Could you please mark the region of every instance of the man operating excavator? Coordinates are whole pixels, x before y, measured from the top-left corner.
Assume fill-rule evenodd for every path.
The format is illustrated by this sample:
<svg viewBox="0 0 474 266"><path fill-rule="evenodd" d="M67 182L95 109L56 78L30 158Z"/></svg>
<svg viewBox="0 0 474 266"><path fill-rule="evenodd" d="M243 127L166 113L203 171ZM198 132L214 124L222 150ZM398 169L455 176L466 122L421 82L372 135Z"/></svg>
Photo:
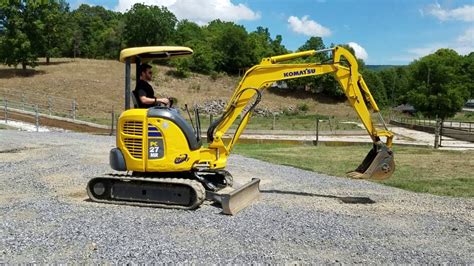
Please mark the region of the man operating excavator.
<svg viewBox="0 0 474 266"><path fill-rule="evenodd" d="M138 108L149 108L157 105L158 104L169 105L170 102L168 98L155 98L154 93L153 87L149 83L152 79L152 66L146 63L141 65L139 71L140 75L139 79L136 84L136 87L133 93L137 101Z"/></svg>

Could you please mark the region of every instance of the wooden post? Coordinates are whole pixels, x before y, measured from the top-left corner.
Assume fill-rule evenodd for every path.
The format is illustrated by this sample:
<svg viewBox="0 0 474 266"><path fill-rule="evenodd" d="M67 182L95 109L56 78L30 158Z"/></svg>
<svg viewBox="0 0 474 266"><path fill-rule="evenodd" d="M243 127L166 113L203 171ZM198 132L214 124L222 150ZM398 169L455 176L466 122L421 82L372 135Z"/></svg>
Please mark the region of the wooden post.
<svg viewBox="0 0 474 266"><path fill-rule="evenodd" d="M76 99L73 99L72 106L72 119L75 120L76 118Z"/></svg>
<svg viewBox="0 0 474 266"><path fill-rule="evenodd" d="M272 128L270 129L275 130L276 116L274 112L273 115Z"/></svg>
<svg viewBox="0 0 474 266"><path fill-rule="evenodd" d="M51 97L48 97L48 110L50 117L52 114L52 104Z"/></svg>
<svg viewBox="0 0 474 266"><path fill-rule="evenodd" d="M114 132L114 127L115 119L114 108L112 108L111 115L111 127L110 136L112 136Z"/></svg>
<svg viewBox="0 0 474 266"><path fill-rule="evenodd" d="M118 122L120 114L118 113L113 115L115 115L115 124L118 132L118 125L119 123Z"/></svg>
<svg viewBox="0 0 474 266"><path fill-rule="evenodd" d="M38 106L36 103L35 108L35 120L36 132L39 132L39 117Z"/></svg>
<svg viewBox="0 0 474 266"><path fill-rule="evenodd" d="M4 109L5 123L8 123L8 99L7 101L6 97L4 97Z"/></svg>
<svg viewBox="0 0 474 266"><path fill-rule="evenodd" d="M131 109L130 108L130 99L131 75L131 57L129 57L126 59L125 70L125 110ZM137 82L139 80L139 76L138 74L140 62L137 59L136 66L136 78Z"/></svg>
<svg viewBox="0 0 474 266"><path fill-rule="evenodd" d="M21 97L22 101L21 99L22 105L22 110L25 110L25 98L24 93L22 93Z"/></svg>
<svg viewBox="0 0 474 266"><path fill-rule="evenodd" d="M440 119L439 139L439 147L443 146L442 145L442 139L443 131L444 123L444 119Z"/></svg>
<svg viewBox="0 0 474 266"><path fill-rule="evenodd" d="M317 118L316 121L316 146L318 146L319 140L319 118Z"/></svg>
<svg viewBox="0 0 474 266"><path fill-rule="evenodd" d="M436 119L437 122L435 128L435 133L434 148L437 149L438 149L439 145L439 130L440 128L439 121L440 120Z"/></svg>

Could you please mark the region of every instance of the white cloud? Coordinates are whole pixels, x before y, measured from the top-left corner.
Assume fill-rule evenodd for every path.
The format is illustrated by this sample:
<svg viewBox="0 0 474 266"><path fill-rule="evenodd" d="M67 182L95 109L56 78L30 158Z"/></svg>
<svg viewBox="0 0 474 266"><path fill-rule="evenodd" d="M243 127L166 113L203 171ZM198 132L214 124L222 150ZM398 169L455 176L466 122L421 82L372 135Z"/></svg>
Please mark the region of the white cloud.
<svg viewBox="0 0 474 266"><path fill-rule="evenodd" d="M459 53L463 55L469 54L469 53L474 51L474 26L469 27L471 28L466 29L464 33L457 38L455 44L453 48L455 50Z"/></svg>
<svg viewBox="0 0 474 266"><path fill-rule="evenodd" d="M261 17L260 13L254 11L242 4L234 4L229 0L119 0L117 7L115 9L118 11L124 12L131 8L136 3L142 3L149 5L165 6L176 15L178 19L187 19L202 25L216 19L220 19L225 21L255 20Z"/></svg>
<svg viewBox="0 0 474 266"><path fill-rule="evenodd" d="M442 21L455 20L468 21L466 22L474 21L474 5L465 5L461 7L449 10L450 9L443 9L438 3L427 6L425 10L421 12L422 14L427 13L437 18Z"/></svg>
<svg viewBox="0 0 474 266"><path fill-rule="evenodd" d="M309 36L317 36L321 37L330 36L331 34L331 30L321 25L315 21L313 20L309 20L309 16L303 16L300 20L299 18L294 16L290 16L288 19L289 26L291 30L297 33L300 33Z"/></svg>
<svg viewBox="0 0 474 266"><path fill-rule="evenodd" d="M355 54L357 58L362 59L365 61L368 59L368 55L366 51L363 47L358 44L354 42L349 42L348 45L353 49L354 49Z"/></svg>
<svg viewBox="0 0 474 266"><path fill-rule="evenodd" d="M434 44L430 44L423 47L412 48L407 50L407 51L411 56L414 59L422 57L435 52L439 49L448 47L449 45L445 43L432 43Z"/></svg>
<svg viewBox="0 0 474 266"><path fill-rule="evenodd" d="M433 53L442 48L449 48L455 50L458 54L462 55L466 55L474 51L474 26L470 26L472 27L467 28L463 33L454 40L450 42L442 42L429 44L422 47L412 48L407 50L407 54L400 56L395 57L390 60L394 61L405 62L410 62L414 60Z"/></svg>
<svg viewBox="0 0 474 266"><path fill-rule="evenodd" d="M461 44L470 44L471 46L474 45L474 26L469 28L462 34L462 35L457 38L457 42Z"/></svg>

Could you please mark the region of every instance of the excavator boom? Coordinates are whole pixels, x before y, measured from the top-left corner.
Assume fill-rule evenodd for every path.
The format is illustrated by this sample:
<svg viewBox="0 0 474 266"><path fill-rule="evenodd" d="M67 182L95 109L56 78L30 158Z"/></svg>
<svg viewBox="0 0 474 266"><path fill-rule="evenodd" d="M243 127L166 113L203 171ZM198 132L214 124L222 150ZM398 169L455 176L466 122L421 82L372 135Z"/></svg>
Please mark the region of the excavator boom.
<svg viewBox="0 0 474 266"><path fill-rule="evenodd" d="M266 58L262 60L260 64L254 66L247 71L234 92L221 118L214 123L208 130L208 138L211 142L209 147L222 150L229 154L249 121L253 109L260 99L262 90L270 87L273 82L277 81L328 74L332 74L337 79L349 102L358 115L374 144L371 150L357 169L347 174L352 178L375 179L385 179L391 176L395 168L393 154L391 150L393 135L386 127L378 107L363 78L359 73L357 60L350 52L342 47L335 47L330 49L318 50L312 50ZM328 51L332 51L332 63L281 63L286 61L309 56ZM241 121L232 139L225 144L221 137L228 131L231 126L241 115ZM379 115L385 129L376 129L369 108ZM244 109L256 97L255 101L242 116ZM385 144L381 141L385 137Z"/></svg>

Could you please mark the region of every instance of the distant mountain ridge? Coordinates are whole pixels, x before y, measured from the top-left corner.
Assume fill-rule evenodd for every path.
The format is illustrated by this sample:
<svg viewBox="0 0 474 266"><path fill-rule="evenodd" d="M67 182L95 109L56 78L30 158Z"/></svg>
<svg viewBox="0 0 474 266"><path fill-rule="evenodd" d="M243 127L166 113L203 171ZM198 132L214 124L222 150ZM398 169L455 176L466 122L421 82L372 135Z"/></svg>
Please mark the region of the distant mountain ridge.
<svg viewBox="0 0 474 266"><path fill-rule="evenodd" d="M368 69L375 71L380 71L386 69L398 67L402 67L405 65L366 65L365 67Z"/></svg>

